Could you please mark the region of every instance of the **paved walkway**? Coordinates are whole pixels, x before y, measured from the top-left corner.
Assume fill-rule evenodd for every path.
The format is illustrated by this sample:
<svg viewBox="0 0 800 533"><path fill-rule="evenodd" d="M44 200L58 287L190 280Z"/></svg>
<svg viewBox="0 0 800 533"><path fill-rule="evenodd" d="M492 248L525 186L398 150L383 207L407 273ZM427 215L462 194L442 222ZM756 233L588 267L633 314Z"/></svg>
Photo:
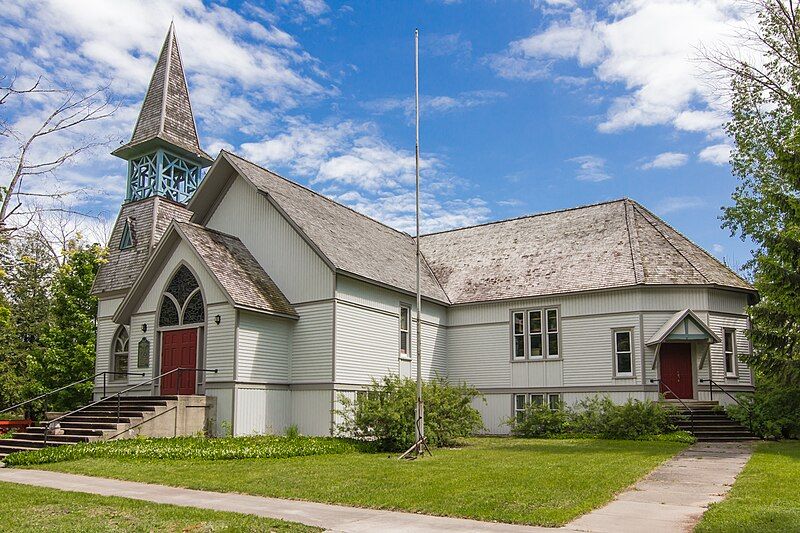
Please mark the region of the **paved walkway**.
<svg viewBox="0 0 800 533"><path fill-rule="evenodd" d="M109 496L116 496L159 503L249 514L298 522L338 532L357 533L378 531L382 533L467 531L482 532L553 532L558 530L397 512L367 509L228 493L220 493L36 470L0 469L0 481ZM751 455L751 447L745 444L697 444L670 460L604 507L589 513L568 524L562 530L618 533L644 531L648 533L690 531L704 511L707 504L721 500Z"/></svg>
<svg viewBox="0 0 800 533"><path fill-rule="evenodd" d="M567 524L566 529L581 531L622 533L626 532L669 533L691 531L699 520L709 504L723 500L734 481L752 455L752 443L698 443L666 462L628 490L618 495L614 501Z"/></svg>

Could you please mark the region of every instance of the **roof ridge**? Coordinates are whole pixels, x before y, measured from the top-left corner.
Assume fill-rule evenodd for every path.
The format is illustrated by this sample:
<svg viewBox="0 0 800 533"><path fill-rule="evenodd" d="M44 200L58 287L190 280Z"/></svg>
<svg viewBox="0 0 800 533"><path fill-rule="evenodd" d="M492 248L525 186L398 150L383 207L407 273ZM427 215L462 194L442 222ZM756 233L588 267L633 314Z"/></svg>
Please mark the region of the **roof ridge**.
<svg viewBox="0 0 800 533"><path fill-rule="evenodd" d="M630 250L635 284L644 283L644 272L641 254L641 244L639 241L639 235L633 220L629 216L629 210L633 210L633 201L626 198L624 202L624 212ZM641 269L641 280L639 275Z"/></svg>
<svg viewBox="0 0 800 533"><path fill-rule="evenodd" d="M668 228L687 241L702 252L706 256L742 281L750 287L750 282L744 279L740 274L736 272L727 265L711 254L703 247L699 245L667 222L657 216L648 209L642 205L634 202L636 206L647 214L658 220Z"/></svg>
<svg viewBox="0 0 800 533"><path fill-rule="evenodd" d="M329 202L346 209L361 217L378 224L392 231L413 239L415 237L408 233L392 227L376 219L358 211L351 207L330 198L308 187L281 175L269 169L251 161L225 149L221 149L221 151L271 174L276 177L292 185L304 190Z"/></svg>
<svg viewBox="0 0 800 533"><path fill-rule="evenodd" d="M693 269L708 283L712 283L710 279L676 246L668 236L663 233L661 229L656 226L652 221L648 219L648 215L662 222L668 227L674 231L668 224L647 210L642 206L634 203L634 209L639 210L643 210L642 216L662 237L691 267ZM690 243L695 246L698 247L695 243Z"/></svg>
<svg viewBox="0 0 800 533"><path fill-rule="evenodd" d="M241 242L240 238L234 235L223 232L194 222L188 221L181 221L175 220L175 223L181 225L187 225L201 229L211 233L214 233L219 235L237 240Z"/></svg>
<svg viewBox="0 0 800 533"><path fill-rule="evenodd" d="M628 197L623 197L615 199L599 202L560 209L548 211L493 221L486 222L478 224L423 234L422 238L430 236L460 231L497 224L512 222L525 219L561 213L600 206L627 201Z"/></svg>

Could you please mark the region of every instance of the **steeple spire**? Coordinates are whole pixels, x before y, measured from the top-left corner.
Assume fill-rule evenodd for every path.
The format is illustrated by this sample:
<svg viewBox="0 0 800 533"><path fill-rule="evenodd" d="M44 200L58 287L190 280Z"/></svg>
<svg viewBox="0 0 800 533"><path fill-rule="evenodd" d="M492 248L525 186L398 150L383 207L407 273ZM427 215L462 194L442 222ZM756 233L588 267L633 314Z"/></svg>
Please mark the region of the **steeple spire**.
<svg viewBox="0 0 800 533"><path fill-rule="evenodd" d="M182 203L187 203L200 181L200 169L209 166L213 159L201 149L189 97L188 89L174 27L171 23L157 62L130 141L111 153L129 162L127 202L157 195Z"/></svg>

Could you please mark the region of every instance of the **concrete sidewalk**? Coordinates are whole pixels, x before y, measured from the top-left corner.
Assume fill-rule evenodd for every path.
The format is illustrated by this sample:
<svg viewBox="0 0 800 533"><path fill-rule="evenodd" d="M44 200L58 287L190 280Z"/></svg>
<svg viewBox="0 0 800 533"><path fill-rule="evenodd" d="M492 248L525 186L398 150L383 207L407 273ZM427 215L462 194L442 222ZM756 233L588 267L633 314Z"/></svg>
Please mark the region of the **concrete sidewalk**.
<svg viewBox="0 0 800 533"><path fill-rule="evenodd" d="M359 508L231 493L220 493L46 471L7 469L0 469L0 481L107 496L115 496L160 503L255 515L297 522L338 532L357 533L378 531L382 533L405 532L554 532L553 528L541 528L408 513ZM721 501L752 453L751 445L735 443L711 443L695 445L669 460L631 488L617 496L614 501L571 522L560 530L595 532L645 532L649 533L691 531L709 503Z"/></svg>
<svg viewBox="0 0 800 533"><path fill-rule="evenodd" d="M623 533L627 532L670 533L692 530L710 504L723 499L752 454L752 443L698 443L668 461L605 506L580 517L567 525L566 530Z"/></svg>

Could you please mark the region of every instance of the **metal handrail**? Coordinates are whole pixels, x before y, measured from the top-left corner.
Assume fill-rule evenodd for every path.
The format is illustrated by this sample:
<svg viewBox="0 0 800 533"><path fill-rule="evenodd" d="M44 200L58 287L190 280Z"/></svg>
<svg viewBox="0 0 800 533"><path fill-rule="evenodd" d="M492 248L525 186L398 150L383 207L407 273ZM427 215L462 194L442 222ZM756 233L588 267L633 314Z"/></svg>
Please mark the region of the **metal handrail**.
<svg viewBox="0 0 800 533"><path fill-rule="evenodd" d="M711 378L702 378L698 380L701 383L705 382L709 382L709 388L710 400L714 401L713 400L713 387L715 386L733 400L741 407L745 407L738 398L735 397L726 390L719 384ZM752 434L753 428L753 421L752 423L753 413L752 406L746 406L748 413L748 428Z"/></svg>
<svg viewBox="0 0 800 533"><path fill-rule="evenodd" d="M97 373L93 376L82 379L56 389L47 392L38 396L4 409L0 410L0 414L17 409L25 405L44 398L56 393L67 389L91 380L94 381L98 376L103 375L104 391L103 395L105 396L106 388L106 375L136 375L144 377L146 373L117 372L105 371Z"/></svg>
<svg viewBox="0 0 800 533"><path fill-rule="evenodd" d="M658 382L659 384L664 386L681 404L685 409L689 411L690 415L691 431L693 435L695 432L694 414L694 410L685 403L669 386L660 379L656 378L651 378L650 381L652 383Z"/></svg>
<svg viewBox="0 0 800 533"><path fill-rule="evenodd" d="M188 371L195 372L207 372L218 373L218 369L192 368L187 368L179 367L159 375L146 381L141 382L132 386L117 392L111 396L107 396L88 404L68 413L62 415L48 422L45 427L43 443L46 447L49 432L54 428L55 424L63 419L74 415L86 409L97 405L111 398L116 397L117 401L117 424L120 420L121 404L121 396L142 386L153 383L162 378L177 372L184 372Z"/></svg>

